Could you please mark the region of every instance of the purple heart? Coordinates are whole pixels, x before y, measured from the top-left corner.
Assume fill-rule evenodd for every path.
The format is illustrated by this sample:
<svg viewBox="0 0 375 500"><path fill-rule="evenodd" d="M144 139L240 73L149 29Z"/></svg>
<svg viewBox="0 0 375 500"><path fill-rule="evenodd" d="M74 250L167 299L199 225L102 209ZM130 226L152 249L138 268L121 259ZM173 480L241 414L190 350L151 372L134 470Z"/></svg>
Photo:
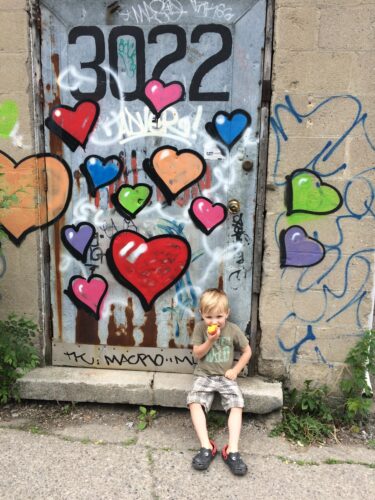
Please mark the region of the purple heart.
<svg viewBox="0 0 375 500"><path fill-rule="evenodd" d="M307 267L315 265L322 261L325 255L325 247L317 240L308 236L304 229L299 226L292 226L286 230L281 231L280 236L281 267Z"/></svg>
<svg viewBox="0 0 375 500"><path fill-rule="evenodd" d="M84 262L86 261L87 253L90 245L95 235L95 226L89 223L83 222L76 225L65 225L61 230L61 238L64 245L75 258Z"/></svg>

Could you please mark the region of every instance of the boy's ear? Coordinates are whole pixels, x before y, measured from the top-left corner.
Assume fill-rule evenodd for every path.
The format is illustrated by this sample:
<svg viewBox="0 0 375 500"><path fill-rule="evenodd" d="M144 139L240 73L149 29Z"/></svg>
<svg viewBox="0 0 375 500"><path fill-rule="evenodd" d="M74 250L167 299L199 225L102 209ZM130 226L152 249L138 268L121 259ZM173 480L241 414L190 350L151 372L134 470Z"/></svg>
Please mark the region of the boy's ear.
<svg viewBox="0 0 375 500"><path fill-rule="evenodd" d="M230 313L230 308L228 308L227 315L227 319L229 317Z"/></svg>

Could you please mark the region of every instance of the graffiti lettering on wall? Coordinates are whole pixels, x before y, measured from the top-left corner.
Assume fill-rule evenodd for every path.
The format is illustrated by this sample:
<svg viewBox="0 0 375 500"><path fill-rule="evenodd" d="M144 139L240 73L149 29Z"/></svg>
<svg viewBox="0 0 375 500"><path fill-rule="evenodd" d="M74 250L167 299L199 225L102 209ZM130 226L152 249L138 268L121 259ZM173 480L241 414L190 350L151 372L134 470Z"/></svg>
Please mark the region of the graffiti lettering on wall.
<svg viewBox="0 0 375 500"><path fill-rule="evenodd" d="M144 0L137 5L130 7L121 6L118 1L111 3L107 8L111 14L117 14L126 22L134 22L138 24L150 23L155 22L160 24L177 22L190 13L188 7L178 0ZM232 7L227 6L225 2L217 4L211 1L190 0L190 4L191 12L199 17L214 20L230 22L235 16Z"/></svg>
<svg viewBox="0 0 375 500"><path fill-rule="evenodd" d="M176 354L176 350L161 350L161 352L152 352L146 351L142 352L139 348L134 352L124 351L118 349L114 352L107 348L101 347L94 353L86 348L77 349L77 347L72 345L72 350L65 350L60 354L58 344L55 345L56 349L60 355L64 360L64 364L70 366L77 366L81 365L92 366L99 366L105 368L126 368L134 370L143 370L147 369L156 371L160 370L165 371L173 371L177 368L185 367L185 372L192 372L196 363L191 353L185 350L181 353Z"/></svg>
<svg viewBox="0 0 375 500"><path fill-rule="evenodd" d="M145 100L157 114L168 106L181 100L185 94L181 82L163 82L159 80L161 73L173 63L182 59L186 53L186 32L182 27L175 25L165 27L157 27L150 31L149 43L155 43L155 37L159 34L171 33L176 35L177 47L172 58L166 57L156 62L153 70L146 73L152 73L152 80L146 81L145 37L142 28L134 26L116 26L110 32L108 38L108 48L110 72L110 90L113 97L120 100L133 101L138 99ZM230 29L226 26L217 24L197 25L191 33L191 44L199 44L202 35L212 34L219 35L222 42L222 48L214 55L205 60L197 69L191 80L188 95L190 101L229 101L230 97L229 92L218 92L211 90L200 91L202 80L207 78L210 72L218 66L228 61L232 53L232 35ZM95 60L81 62L82 67L94 70L96 74L95 85L95 90L90 92L83 92L79 90L80 82L91 81L92 77L78 75L78 82L71 91L72 96L79 101L99 101L105 97L107 89L106 71L102 64L105 58L105 49L106 45L103 31L98 26L78 26L70 30L68 38L69 44L74 45L80 37L92 37L95 45ZM126 36L133 37L136 42L136 76L135 89L129 92L122 92L118 76L118 40ZM60 116L53 115L49 123L59 123ZM66 73L59 75L59 82L65 81ZM65 107L65 113L72 113L71 109Z"/></svg>
<svg viewBox="0 0 375 500"><path fill-rule="evenodd" d="M292 363L297 362L301 351L311 345L318 361L332 366L328 359L335 353L321 351L319 333L329 326L340 325L343 337L357 334L369 327L371 320L364 306L373 294L373 258L375 251L372 239L353 238L353 230L370 234L373 229L375 215L374 206L375 195L373 162L375 157L375 147L366 129L367 114L363 111L361 101L353 96L334 96L323 101L306 114L299 113L291 98L287 96L284 103L275 106L271 124L275 134L277 151L274 169L274 183L285 188L286 211L279 214L275 224L275 241L280 244L281 286L294 286L294 293L283 292L283 297L293 296L293 300L286 305L291 309L280 323L277 334L277 339L281 350L289 355ZM326 126L323 115L329 111L331 117L336 113L347 112L346 116L352 116L346 124L342 119L336 121L336 129L332 133L333 139L322 139L315 151L306 152L305 157L296 159L291 174L283 168L291 164L283 161L284 155L288 157L288 148L293 148L293 135L297 136L296 129L308 120L314 120L314 137L319 137L318 125ZM343 151L355 144L354 135L361 144L361 155L352 154L353 163L342 163ZM293 344L286 340L290 331L297 331L297 338ZM329 183L323 182L322 178L329 178ZM308 302L312 305L308 308L303 306ZM321 138L327 137L327 133L322 133ZM285 181L280 181L283 172ZM345 177L339 174L345 170ZM309 270L312 265L315 273Z"/></svg>
<svg viewBox="0 0 375 500"><path fill-rule="evenodd" d="M4 152L0 152L0 156L2 192L17 196L17 204L9 207L0 208L0 226L15 244L19 245L28 233L55 223L65 212L71 199L72 185L72 175L69 167L64 160L51 154L30 156L17 163ZM37 204L35 192L46 193L45 203Z"/></svg>

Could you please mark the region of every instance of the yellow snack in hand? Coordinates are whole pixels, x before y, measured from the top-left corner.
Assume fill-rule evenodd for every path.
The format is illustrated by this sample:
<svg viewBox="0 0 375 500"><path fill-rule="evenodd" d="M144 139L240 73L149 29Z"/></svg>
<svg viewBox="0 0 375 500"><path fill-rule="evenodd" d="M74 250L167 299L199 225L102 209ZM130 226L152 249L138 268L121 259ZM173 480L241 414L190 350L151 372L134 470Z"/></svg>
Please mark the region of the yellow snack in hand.
<svg viewBox="0 0 375 500"><path fill-rule="evenodd" d="M207 333L208 335L212 335L216 334L218 327L218 325L214 324L213 325L209 325L207 328Z"/></svg>

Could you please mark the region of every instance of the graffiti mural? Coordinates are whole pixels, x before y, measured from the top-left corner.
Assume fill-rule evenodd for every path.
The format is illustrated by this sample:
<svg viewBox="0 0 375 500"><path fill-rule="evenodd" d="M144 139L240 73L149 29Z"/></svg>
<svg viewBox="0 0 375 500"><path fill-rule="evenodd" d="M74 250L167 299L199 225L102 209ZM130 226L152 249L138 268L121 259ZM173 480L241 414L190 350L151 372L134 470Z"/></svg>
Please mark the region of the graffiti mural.
<svg viewBox="0 0 375 500"><path fill-rule="evenodd" d="M134 292L140 299L144 309L149 310L156 299L178 281L184 274L189 267L191 256L190 246L186 240L178 236L169 236L163 235L150 238L145 238L141 235L132 231L124 231L118 233L112 238L110 246L107 252L107 263L112 273L119 282Z"/></svg>
<svg viewBox="0 0 375 500"><path fill-rule="evenodd" d="M86 222L82 222L76 225L65 225L61 230L61 239L64 245L73 256L84 263L86 262L88 252L91 244L95 236L95 232L96 230L94 225Z"/></svg>
<svg viewBox="0 0 375 500"><path fill-rule="evenodd" d="M228 147L229 151L237 143L250 125L251 123L251 116L244 110L238 109L229 113L222 111L217 112L214 116L212 122L208 122L206 125L206 131L214 138L218 140Z"/></svg>
<svg viewBox="0 0 375 500"><path fill-rule="evenodd" d="M79 145L84 149L89 139L89 135L93 130L99 115L100 109L96 101L85 100L77 103L73 108L65 105L60 105L52 108L48 117L45 121L45 125L55 134L64 141L71 150L75 151Z"/></svg>
<svg viewBox="0 0 375 500"><path fill-rule="evenodd" d="M113 155L105 158L95 155L91 155L85 159L84 163L79 168L86 179L88 186L88 190L91 196L95 196L97 190L110 184L111 184L121 177L123 166L122 160L117 156Z"/></svg>
<svg viewBox="0 0 375 500"><path fill-rule="evenodd" d="M124 184L112 195L111 199L118 212L126 218L135 218L138 213L147 205L151 198L153 191L152 186L147 184L139 183L134 186Z"/></svg>
<svg viewBox="0 0 375 500"><path fill-rule="evenodd" d="M14 130L18 121L19 112L18 107L16 102L12 100L7 100L0 103L0 138L6 138L11 137L12 133Z"/></svg>
<svg viewBox="0 0 375 500"><path fill-rule="evenodd" d="M317 264L323 260L325 253L325 247L317 240L308 236L306 232L302 227L296 226L292 226L286 230L282 230L280 234L280 257L281 267L309 267Z"/></svg>
<svg viewBox="0 0 375 500"><path fill-rule="evenodd" d="M180 82L171 82L166 84L160 80L153 79L145 84L143 101L150 107L156 118L159 118L162 112L172 105L185 99L185 90L183 86Z"/></svg>
<svg viewBox="0 0 375 500"><path fill-rule="evenodd" d="M198 197L193 200L190 206L189 211L190 216L197 227L207 235L211 233L214 229L225 221L228 212L226 206L221 203L213 203L208 198L202 197Z"/></svg>
<svg viewBox="0 0 375 500"><path fill-rule="evenodd" d="M205 174L206 170L206 163L203 157L196 151L187 149L177 150L177 148L169 146L162 146L154 151L149 159L145 160L143 166L145 172L155 183L164 195L169 205L181 193L191 186L198 182Z"/></svg>
<svg viewBox="0 0 375 500"><path fill-rule="evenodd" d="M299 112L291 97L286 95L285 103L275 104L271 123L276 143L276 158L273 171L274 184L285 189L285 211L278 214L274 227L275 241L279 246L281 267L280 286L287 313L280 321L277 331L277 343L291 363L297 363L301 355L311 352L316 361L332 367L337 354L328 345L359 336L371 323L371 305L373 290L373 260L375 251L374 240L371 236L374 227L375 171L373 164L375 149L366 128L367 115L364 111L360 99L346 95L327 98L304 114ZM303 127L311 119L314 123L314 136L321 137L314 148L306 148L299 158L290 161L290 154L299 127ZM333 120L332 139L325 133L319 134L319 126L326 127L323 116L327 111L332 116L347 111L348 121ZM356 143L360 145L361 155L351 154L352 162L343 161L345 151ZM326 328L330 328L331 336L327 339ZM294 332L295 338L291 341L290 332ZM353 238L353 230L358 237Z"/></svg>
<svg viewBox="0 0 375 500"><path fill-rule="evenodd" d="M52 154L42 154L29 156L17 163L4 152L0 152L1 186L1 192L11 196L16 196L18 202L13 205L4 207L0 206L0 226L14 243L19 245L29 233L39 228L43 228L53 224L64 214L71 200L72 186L72 176L70 168L64 160ZM46 200L38 205L36 195L38 193L45 193Z"/></svg>
<svg viewBox="0 0 375 500"><path fill-rule="evenodd" d="M108 284L106 280L103 276L93 274L87 279L81 276L72 276L69 283L68 289L63 292L70 298L77 308L82 308L85 310L97 320L99 320L101 315L101 310L102 304L108 289Z"/></svg>
<svg viewBox="0 0 375 500"><path fill-rule="evenodd" d="M73 0L61 3L56 0L46 0L40 8L45 29L43 40L44 104L46 143L54 153L67 159L73 178L73 195L65 216L50 232L52 263L52 305L54 313L54 350L61 362L91 363L90 350L80 351L75 345L102 345L126 348L185 349L180 359L187 359L200 293L209 286L225 287L231 293L240 287L247 298L251 296L253 218L257 172L246 173L240 166L243 153L256 164L259 140L257 113L261 96L259 87L266 6L265 0L258 0L251 10L242 4L229 7L215 1L209 10L204 2L182 1L180 10L175 2L129 2L126 8L115 2L97 16L88 8L83 15ZM231 311L244 330L249 320L249 310L236 300ZM193 366L188 361L181 363L172 355L164 357L163 367L181 365L190 372ZM238 197L241 214L228 213L227 202ZM95 354L94 366L107 366L105 359ZM247 52L246 59L235 56L238 50ZM132 359L121 350L120 360ZM241 20L236 26L229 23L232 18ZM249 35L246 24L254 26ZM67 16L70 21L58 28ZM130 364L121 360L120 367Z"/></svg>

